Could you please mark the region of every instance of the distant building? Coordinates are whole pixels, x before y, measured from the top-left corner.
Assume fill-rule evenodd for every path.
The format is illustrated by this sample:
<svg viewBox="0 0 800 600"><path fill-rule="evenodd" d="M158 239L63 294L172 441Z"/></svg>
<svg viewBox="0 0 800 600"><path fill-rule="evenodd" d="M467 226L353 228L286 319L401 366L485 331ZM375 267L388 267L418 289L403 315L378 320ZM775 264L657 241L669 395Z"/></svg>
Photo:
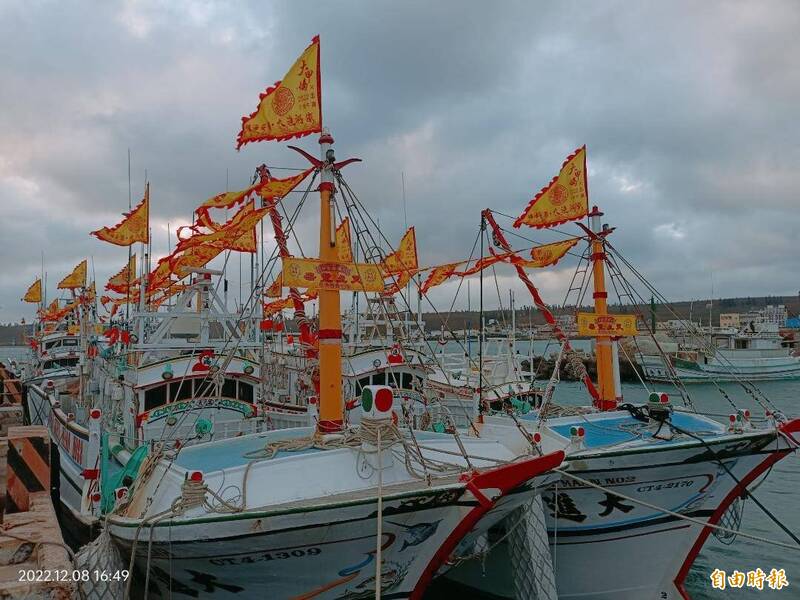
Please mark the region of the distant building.
<svg viewBox="0 0 800 600"><path fill-rule="evenodd" d="M664 322L667 329L673 331L683 331L693 329L699 326L697 323L686 320L678 319L672 319Z"/></svg>
<svg viewBox="0 0 800 600"><path fill-rule="evenodd" d="M719 326L722 328L733 328L738 329L741 324L740 313L721 313L719 317Z"/></svg>
<svg viewBox="0 0 800 600"><path fill-rule="evenodd" d="M766 323L773 324L779 327L785 326L788 318L788 311L785 305L767 305L764 309L759 309L740 315L740 324L746 325L752 322L757 324Z"/></svg>
<svg viewBox="0 0 800 600"><path fill-rule="evenodd" d="M576 319L575 315L571 314L564 315L559 315L554 318L562 330L574 330L576 327Z"/></svg>
<svg viewBox="0 0 800 600"><path fill-rule="evenodd" d="M788 311L785 305L781 304L782 305L769 305L763 310L764 314L764 321L768 323L772 323L782 327L785 325L788 318Z"/></svg>

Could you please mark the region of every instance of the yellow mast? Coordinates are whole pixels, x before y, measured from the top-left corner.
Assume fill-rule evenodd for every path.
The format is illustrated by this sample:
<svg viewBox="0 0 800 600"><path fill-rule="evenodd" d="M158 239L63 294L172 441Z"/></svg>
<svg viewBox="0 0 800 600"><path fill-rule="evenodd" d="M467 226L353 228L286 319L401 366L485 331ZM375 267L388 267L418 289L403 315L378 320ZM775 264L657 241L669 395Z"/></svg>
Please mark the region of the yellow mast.
<svg viewBox="0 0 800 600"><path fill-rule="evenodd" d="M617 343L610 337L602 336L596 338L596 360L599 398L596 403L601 410L610 410L617 406L618 392L615 382L614 351L613 345ZM594 300L595 312L597 316L608 315L604 265L606 258L603 235L596 235L602 233L600 219L603 215L595 205L589 214L591 229L594 234L591 243L592 249L591 258L593 265Z"/></svg>
<svg viewBox="0 0 800 600"><path fill-rule="evenodd" d="M342 332L340 308L340 291L319 289L319 371L320 375L318 432L325 433L338 431L342 428L343 416L341 358L341 346ZM334 215L334 195L335 191L333 178L334 156L332 145L334 141L328 130L324 128L319 140L322 164L321 169L321 182L319 186L320 202L320 240L319 259L325 262L338 262L337 254Z"/></svg>

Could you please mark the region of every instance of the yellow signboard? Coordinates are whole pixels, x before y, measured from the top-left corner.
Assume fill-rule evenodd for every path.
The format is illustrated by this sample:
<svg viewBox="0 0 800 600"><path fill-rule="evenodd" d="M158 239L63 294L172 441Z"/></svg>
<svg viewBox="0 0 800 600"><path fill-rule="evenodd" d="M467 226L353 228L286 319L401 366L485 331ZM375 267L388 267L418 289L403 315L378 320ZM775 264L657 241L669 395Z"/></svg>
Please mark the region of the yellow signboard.
<svg viewBox="0 0 800 600"><path fill-rule="evenodd" d="M382 292L384 288L383 275L378 265L372 264L327 262L315 259L289 258L283 258L283 286L290 287L307 288L313 290L344 290L370 292Z"/></svg>
<svg viewBox="0 0 800 600"><path fill-rule="evenodd" d="M593 313L578 313L577 318L578 335L582 336L603 337L610 337L633 336L637 334L635 315L597 315Z"/></svg>

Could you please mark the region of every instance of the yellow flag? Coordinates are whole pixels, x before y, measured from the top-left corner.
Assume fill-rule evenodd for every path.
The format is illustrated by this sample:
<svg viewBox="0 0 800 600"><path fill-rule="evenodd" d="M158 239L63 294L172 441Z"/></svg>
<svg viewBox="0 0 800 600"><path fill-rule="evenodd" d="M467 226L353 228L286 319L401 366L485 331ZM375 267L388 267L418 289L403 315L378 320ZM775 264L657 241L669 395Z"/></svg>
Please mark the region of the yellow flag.
<svg viewBox="0 0 800 600"><path fill-rule="evenodd" d="M136 242L148 243L149 239L149 182L145 189L145 194L143 200L129 213L125 213L125 218L118 224L110 228L106 227L90 233L99 239L120 246L129 246Z"/></svg>
<svg viewBox="0 0 800 600"><path fill-rule="evenodd" d="M269 178L255 186L255 192L266 202L270 202L284 197L290 192L310 174L315 168L311 167L295 175L283 179L275 178Z"/></svg>
<svg viewBox="0 0 800 600"><path fill-rule="evenodd" d="M40 303L42 300L42 283L41 279L37 279L28 289L25 294L22 300L26 302L35 303Z"/></svg>
<svg viewBox="0 0 800 600"><path fill-rule="evenodd" d="M176 253L169 261L171 271L181 279L189 275L190 269L203 267L222 252L222 248L209 245L203 245L190 248L184 252ZM162 282L161 287L165 286Z"/></svg>
<svg viewBox="0 0 800 600"><path fill-rule="evenodd" d="M41 320L53 320L55 316L59 311L59 300L56 298L51 302L45 310L39 312Z"/></svg>
<svg viewBox="0 0 800 600"><path fill-rule="evenodd" d="M295 137L301 137L322 130L320 71L320 41L317 35L283 78L261 95L257 110L248 117L242 117L242 128L237 139L237 149L249 142L269 140L286 140Z"/></svg>
<svg viewBox="0 0 800 600"><path fill-rule="evenodd" d="M338 260L342 262L350 263L354 262L351 243L349 221L349 217L345 217L336 230L336 241Z"/></svg>
<svg viewBox="0 0 800 600"><path fill-rule="evenodd" d="M403 290L417 272L416 270L407 270L401 272L398 274L392 274L388 283L383 293L384 296L391 296L398 293Z"/></svg>
<svg viewBox="0 0 800 600"><path fill-rule="evenodd" d="M424 294L431 288L441 284L455 274L456 268L462 264L461 262L456 262L434 267L423 284L420 289L420 293Z"/></svg>
<svg viewBox="0 0 800 600"><path fill-rule="evenodd" d="M274 281L268 288L265 293L266 296L270 298L278 298L282 296L283 280L282 272L279 274Z"/></svg>
<svg viewBox="0 0 800 600"><path fill-rule="evenodd" d="M57 289L72 289L86 286L87 264L87 260L84 260L76 266L71 273L59 282Z"/></svg>
<svg viewBox="0 0 800 600"><path fill-rule="evenodd" d="M243 190L231 192L225 192L217 195L209 199L199 206L196 210L198 217L198 224L215 230L215 224L211 219L209 215L209 210L213 208L230 208L242 202L255 191L257 186L254 185Z"/></svg>
<svg viewBox="0 0 800 600"><path fill-rule="evenodd" d="M294 299L291 297L275 300L271 302L263 304L263 316L267 317L286 309L294 308ZM316 292L308 292L300 296L300 301L305 303L316 299L318 295Z"/></svg>
<svg viewBox="0 0 800 600"><path fill-rule="evenodd" d="M307 288L311 290L344 290L370 292L384 292L383 275L378 265L373 264L326 262L321 260L286 257L283 261L283 284L287 287Z"/></svg>
<svg viewBox="0 0 800 600"><path fill-rule="evenodd" d="M111 277L105 286L106 291L107 290L115 291L119 293L127 293L129 285L132 286L136 283L136 255L132 253L129 262L125 267L116 274Z"/></svg>
<svg viewBox="0 0 800 600"><path fill-rule="evenodd" d="M624 315L620 314L606 315L599 315L592 313L588 313L578 312L577 317L578 335L582 336L605 337L612 337L633 336L637 335L637 317L634 315Z"/></svg>
<svg viewBox="0 0 800 600"><path fill-rule="evenodd" d="M511 256L510 263L528 268L540 268L556 264L566 253L578 243L579 239L574 239L538 246L531 249L531 260L526 260L516 256Z"/></svg>
<svg viewBox="0 0 800 600"><path fill-rule="evenodd" d="M588 197L586 163L586 145L571 154L564 163L558 176L554 177L548 186L542 189L531 201L523 213L513 224L517 228L524 224L533 227L541 228L555 225L584 217L588 214Z"/></svg>
<svg viewBox="0 0 800 600"><path fill-rule="evenodd" d="M401 273L407 271L417 271L418 265L415 232L413 225L406 232L400 242L396 251L388 255L383 262L383 267L386 273Z"/></svg>
<svg viewBox="0 0 800 600"><path fill-rule="evenodd" d="M246 204L227 222L218 229L209 233L199 233L178 242L177 251L183 251L194 247L212 245L220 249L231 249L255 252L255 242L254 227L269 210L268 208L255 209L255 203L252 199ZM253 231L252 250L241 250L246 242L242 238L250 234Z"/></svg>

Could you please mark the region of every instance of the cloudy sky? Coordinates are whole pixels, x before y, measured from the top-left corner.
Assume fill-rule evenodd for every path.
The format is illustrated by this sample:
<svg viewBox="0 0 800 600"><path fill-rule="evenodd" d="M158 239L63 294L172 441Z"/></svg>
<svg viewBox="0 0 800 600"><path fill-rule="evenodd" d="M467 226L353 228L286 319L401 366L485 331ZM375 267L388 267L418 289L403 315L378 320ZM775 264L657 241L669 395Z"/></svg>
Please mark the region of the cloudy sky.
<svg viewBox="0 0 800 600"><path fill-rule="evenodd" d="M618 228L612 242L672 300L708 297L713 282L715 296L794 294L800 289L797 234L800 229L797 102L800 91L800 5L795 2L507 2L489 10L485 2L265 2L169 1L71 2L6 0L0 4L0 240L0 322L33 315L18 299L40 271L43 251L51 298L57 281L82 258L90 257L99 283L123 266L127 250L96 241L87 232L117 222L128 205L127 152L131 150L134 203L141 197L146 172L151 184L154 255L167 253L168 229L188 222L194 207L217 192L246 186L256 165L304 166L284 144L261 143L234 150L241 116L253 111L265 86L280 78L315 33L322 36L324 116L337 141L337 156L360 156L365 162L347 168L346 177L392 240L403 232L401 173L405 179L408 221L417 227L421 263L430 264L468 256L483 207L516 216L577 146L588 144L590 198ZM534 276L548 301L560 302L576 262L570 257L553 270ZM519 288L518 303L529 302L510 273L499 271L499 288ZM448 306L456 286L446 284L432 296L441 307ZM313 247L315 210L298 227ZM538 241L556 239L531 230L522 233ZM298 144L315 153L316 140L309 136ZM238 288L238 255L228 278ZM497 304L497 291L486 295L487 305Z"/></svg>

